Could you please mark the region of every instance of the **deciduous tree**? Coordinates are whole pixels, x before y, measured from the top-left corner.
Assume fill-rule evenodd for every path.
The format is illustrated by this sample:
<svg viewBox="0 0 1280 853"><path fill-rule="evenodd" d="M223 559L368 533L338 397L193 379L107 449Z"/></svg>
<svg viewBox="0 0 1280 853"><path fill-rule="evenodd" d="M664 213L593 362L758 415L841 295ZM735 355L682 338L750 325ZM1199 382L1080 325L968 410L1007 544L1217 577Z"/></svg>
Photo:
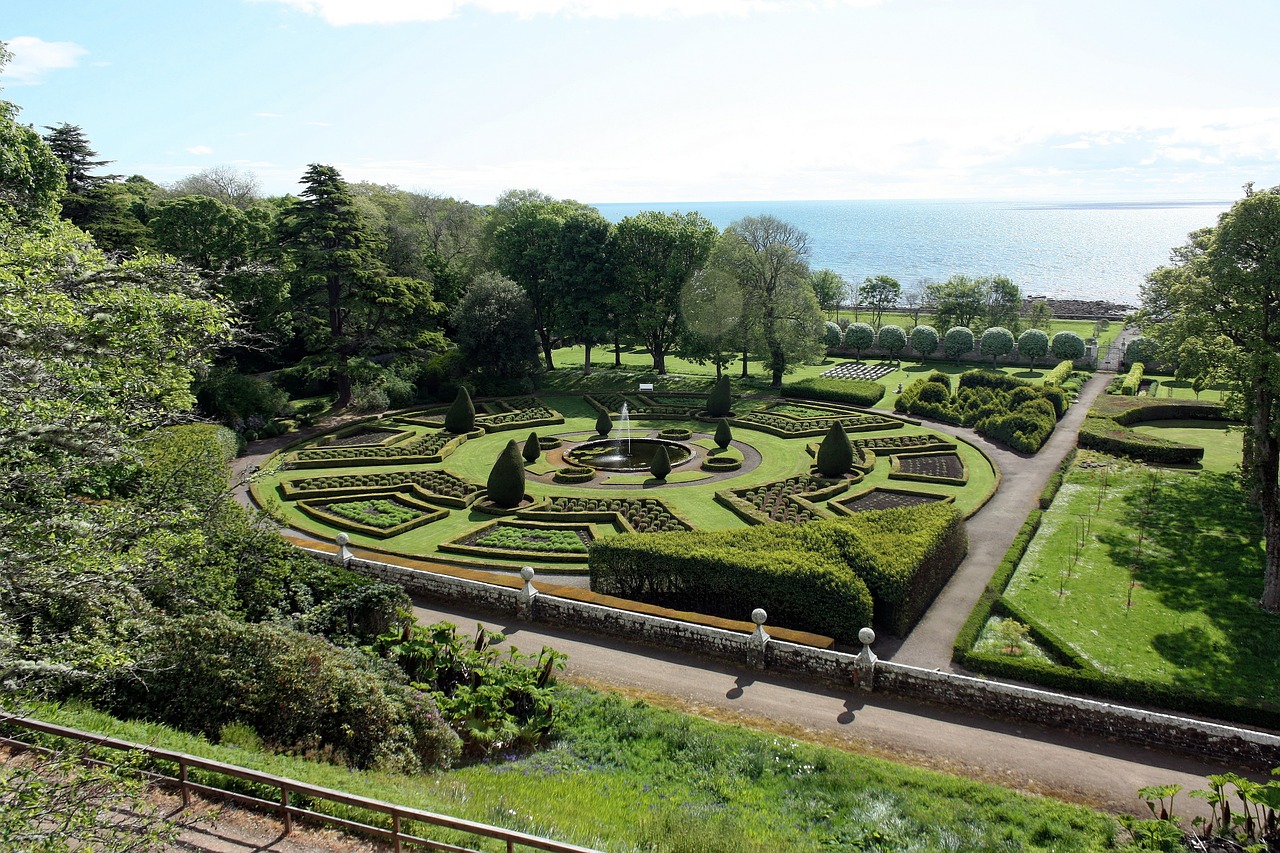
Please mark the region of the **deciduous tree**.
<svg viewBox="0 0 1280 853"><path fill-rule="evenodd" d="M873 277L867 277L858 290L858 298L860 303L870 309L872 316L871 324L877 331L881 324L883 312L896 306L901 295L901 284L895 279L885 274Z"/></svg>

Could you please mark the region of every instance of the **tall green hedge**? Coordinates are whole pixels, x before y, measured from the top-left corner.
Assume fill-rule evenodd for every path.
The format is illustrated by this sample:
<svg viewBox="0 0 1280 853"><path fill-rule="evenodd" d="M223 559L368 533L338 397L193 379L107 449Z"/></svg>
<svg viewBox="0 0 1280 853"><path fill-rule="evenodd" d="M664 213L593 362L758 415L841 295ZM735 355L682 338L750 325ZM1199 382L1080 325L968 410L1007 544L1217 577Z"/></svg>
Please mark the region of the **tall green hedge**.
<svg viewBox="0 0 1280 853"><path fill-rule="evenodd" d="M757 606L767 610L772 624L824 634L851 643L860 628L874 623L894 634L906 634L953 572L968 547L961 518L950 505L935 505L862 513L854 517L797 524L768 524L740 530L614 536L593 542L589 556L593 590L666 606L743 620Z"/></svg>
<svg viewBox="0 0 1280 853"><path fill-rule="evenodd" d="M782 396L842 403L865 407L871 407L885 395L885 385L869 380L847 379L837 379L816 377L782 385L781 392Z"/></svg>
<svg viewBox="0 0 1280 853"><path fill-rule="evenodd" d="M476 412L469 392L465 386L459 386L455 399L446 413L444 421L444 427L447 432L458 434L466 434L475 429L475 422Z"/></svg>

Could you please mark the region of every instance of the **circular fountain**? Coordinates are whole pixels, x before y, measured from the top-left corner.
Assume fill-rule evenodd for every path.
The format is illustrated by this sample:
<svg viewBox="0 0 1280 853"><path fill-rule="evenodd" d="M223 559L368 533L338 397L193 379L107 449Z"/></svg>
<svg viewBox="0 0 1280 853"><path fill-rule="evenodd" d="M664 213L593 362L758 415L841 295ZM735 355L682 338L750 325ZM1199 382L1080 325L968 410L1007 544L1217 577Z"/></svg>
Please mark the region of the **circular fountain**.
<svg viewBox="0 0 1280 853"><path fill-rule="evenodd" d="M638 472L648 470L659 447L665 447L670 463L674 467L688 461L692 456L692 451L686 446L677 442L653 438L615 439L611 438L588 441L565 452L565 459L574 464L602 470L618 472Z"/></svg>

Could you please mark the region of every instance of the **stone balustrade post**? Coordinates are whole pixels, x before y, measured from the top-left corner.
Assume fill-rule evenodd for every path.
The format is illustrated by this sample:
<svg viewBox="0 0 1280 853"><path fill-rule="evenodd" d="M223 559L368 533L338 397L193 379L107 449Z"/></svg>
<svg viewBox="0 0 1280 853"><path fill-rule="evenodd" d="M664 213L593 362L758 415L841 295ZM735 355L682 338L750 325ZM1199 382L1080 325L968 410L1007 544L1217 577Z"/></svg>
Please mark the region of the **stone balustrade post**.
<svg viewBox="0 0 1280 853"><path fill-rule="evenodd" d="M524 586L517 592L517 617L525 619L533 619L534 603L539 593L532 581L535 575L535 569L530 566L524 566L520 572L521 578L525 581Z"/></svg>
<svg viewBox="0 0 1280 853"><path fill-rule="evenodd" d="M863 644L862 650L855 656L852 677L855 684L861 689L868 691L873 691L875 667L878 658L872 650L871 645L875 640L875 633L870 627L863 627L858 634L858 638Z"/></svg>

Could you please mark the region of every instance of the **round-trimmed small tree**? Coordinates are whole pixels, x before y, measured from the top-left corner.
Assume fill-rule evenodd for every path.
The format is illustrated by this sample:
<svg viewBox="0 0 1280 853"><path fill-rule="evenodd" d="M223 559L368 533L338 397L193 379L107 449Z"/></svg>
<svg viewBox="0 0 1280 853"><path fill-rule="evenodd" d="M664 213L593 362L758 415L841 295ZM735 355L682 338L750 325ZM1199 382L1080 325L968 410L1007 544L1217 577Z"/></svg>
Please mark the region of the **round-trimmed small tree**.
<svg viewBox="0 0 1280 853"><path fill-rule="evenodd" d="M974 335L971 329L965 326L956 326L948 329L943 338L943 351L946 356L953 359L958 363L960 357L973 351L975 342Z"/></svg>
<svg viewBox="0 0 1280 853"><path fill-rule="evenodd" d="M1007 355L1013 351L1015 344L1013 333L1007 328L996 326L987 329L983 332L979 341L979 350L982 354L991 356L993 368L1000 356Z"/></svg>
<svg viewBox="0 0 1280 853"><path fill-rule="evenodd" d="M710 417L722 418L731 413L732 397L730 381L728 375L722 375L715 383L708 397L707 412Z"/></svg>
<svg viewBox="0 0 1280 853"><path fill-rule="evenodd" d="M1032 328L1025 330L1017 339L1017 349L1020 356L1031 359L1031 368L1034 372L1036 362L1047 354L1049 349L1049 339L1047 333L1039 329Z"/></svg>
<svg viewBox="0 0 1280 853"><path fill-rule="evenodd" d="M875 338L875 332L872 326L866 323L856 322L850 324L845 332L845 346L854 349L858 360L860 360L862 351L873 346Z"/></svg>
<svg viewBox="0 0 1280 853"><path fill-rule="evenodd" d="M1084 341L1078 334L1068 331L1060 331L1053 336L1050 350L1058 360L1075 360L1083 357L1086 351Z"/></svg>
<svg viewBox="0 0 1280 853"><path fill-rule="evenodd" d="M668 452L666 446L660 444L653 456L650 466L650 473L657 480L664 481L670 473L672 469Z"/></svg>
<svg viewBox="0 0 1280 853"><path fill-rule="evenodd" d="M1124 360L1130 365L1141 362L1149 368L1159 358L1159 345L1155 339L1144 336L1138 336L1129 341L1125 349Z"/></svg>
<svg viewBox="0 0 1280 853"><path fill-rule="evenodd" d="M606 436L610 433L613 427L613 422L608 412L602 409L597 418L595 427L598 434Z"/></svg>
<svg viewBox="0 0 1280 853"><path fill-rule="evenodd" d="M536 431L532 431L526 440L522 449L522 456L525 461L531 464L537 462L541 455L541 449L539 443L539 438Z"/></svg>
<svg viewBox="0 0 1280 853"><path fill-rule="evenodd" d="M509 508L517 506L524 500L525 470L516 441L512 438L499 455L492 468L487 481L487 494L490 501L500 507Z"/></svg>
<svg viewBox="0 0 1280 853"><path fill-rule="evenodd" d="M901 352L907 346L907 333L898 325L890 324L881 327L877 337L878 346L900 363Z"/></svg>
<svg viewBox="0 0 1280 853"><path fill-rule="evenodd" d="M823 340L824 345L829 348L835 348L841 346L843 339L843 334L840 326L836 323L827 320L824 325Z"/></svg>
<svg viewBox="0 0 1280 853"><path fill-rule="evenodd" d="M838 422L833 422L827 434L819 446L815 461L818 472L825 477L842 477L851 467L853 460L853 450L844 427Z"/></svg>
<svg viewBox="0 0 1280 853"><path fill-rule="evenodd" d="M926 325L919 325L914 328L909 336L912 349L923 359L937 351L940 341L939 333L933 327Z"/></svg>
<svg viewBox="0 0 1280 853"><path fill-rule="evenodd" d="M475 409L469 392L465 386L460 385L455 399L446 413L444 421L444 429L450 433L461 434L469 433L475 429Z"/></svg>
<svg viewBox="0 0 1280 853"><path fill-rule="evenodd" d="M714 437L715 443L722 449L727 448L733 440L731 429L727 419L722 418L719 422Z"/></svg>

